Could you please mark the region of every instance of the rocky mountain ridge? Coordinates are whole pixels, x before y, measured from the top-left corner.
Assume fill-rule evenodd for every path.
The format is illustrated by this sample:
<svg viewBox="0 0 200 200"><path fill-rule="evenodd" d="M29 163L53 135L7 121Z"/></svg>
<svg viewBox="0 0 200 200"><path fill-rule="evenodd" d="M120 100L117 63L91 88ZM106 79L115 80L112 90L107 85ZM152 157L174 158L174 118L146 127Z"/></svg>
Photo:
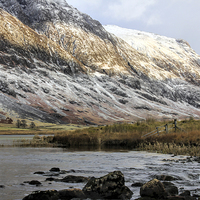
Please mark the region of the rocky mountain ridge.
<svg viewBox="0 0 200 200"><path fill-rule="evenodd" d="M199 87L200 75L200 56L196 54L186 42L143 32L122 29L115 26L104 26L87 15L68 5L65 1L38 0L34 1L26 0L0 0L0 112L2 117L8 116L18 118L35 119L48 122L102 124L123 121L143 120L147 118L154 117L159 119L166 118L184 118L189 116L200 117L200 91Z"/></svg>

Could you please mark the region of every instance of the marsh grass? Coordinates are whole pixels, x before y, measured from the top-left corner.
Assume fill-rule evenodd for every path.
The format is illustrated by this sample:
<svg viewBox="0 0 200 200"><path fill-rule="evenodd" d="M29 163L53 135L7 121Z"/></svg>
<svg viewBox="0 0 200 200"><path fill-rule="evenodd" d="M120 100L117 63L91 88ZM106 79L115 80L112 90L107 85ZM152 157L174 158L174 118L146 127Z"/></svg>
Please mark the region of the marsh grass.
<svg viewBox="0 0 200 200"><path fill-rule="evenodd" d="M62 144L67 147L72 146L82 146L86 145L91 146L120 146L135 147L135 149L142 140L140 136L160 124L160 122L155 121L155 124L149 124L145 122L141 122L134 124L118 124L110 125L95 127L90 127L85 129L70 131L66 132L62 134L57 133L54 137L53 142L56 143Z"/></svg>
<svg viewBox="0 0 200 200"><path fill-rule="evenodd" d="M18 140L14 140L13 142L13 146L22 147L55 147L55 144L51 143L53 136L40 136L37 134L33 137L32 141L31 139L23 139L23 138Z"/></svg>
<svg viewBox="0 0 200 200"><path fill-rule="evenodd" d="M92 127L81 130L68 131L60 134L56 134L53 138L52 143L61 144L66 147L95 146L101 146L102 148L111 147L125 147L129 149L141 150L157 152L164 153L168 153L178 155L183 155L200 156L200 120L185 120L178 122L178 126L182 129L177 130L176 133L172 132L170 133L152 137L144 138L141 136L153 130L157 127L167 123L172 123L172 121L166 122L162 122L150 119L143 122L138 122L134 124L119 124L109 125L97 127Z"/></svg>
<svg viewBox="0 0 200 200"><path fill-rule="evenodd" d="M36 147L40 146L55 147L53 146L76 148L88 147L109 148L125 148L135 150L141 150L180 155L200 156L200 120L196 120L192 119L179 121L178 124L179 130L178 128L176 132L164 133L157 136L144 138L142 136L158 127L163 125L167 123L171 123L174 121L157 121L153 119L148 119L148 120L131 124L123 123L125 124L116 124L103 126L93 127L83 127L75 125L50 125L42 127L36 130L20 130L30 134L30 132L36 134L32 141L26 140L16 143L15 141L15 145L22 146L32 146ZM54 135L50 137L48 136L39 137L38 134L43 134Z"/></svg>

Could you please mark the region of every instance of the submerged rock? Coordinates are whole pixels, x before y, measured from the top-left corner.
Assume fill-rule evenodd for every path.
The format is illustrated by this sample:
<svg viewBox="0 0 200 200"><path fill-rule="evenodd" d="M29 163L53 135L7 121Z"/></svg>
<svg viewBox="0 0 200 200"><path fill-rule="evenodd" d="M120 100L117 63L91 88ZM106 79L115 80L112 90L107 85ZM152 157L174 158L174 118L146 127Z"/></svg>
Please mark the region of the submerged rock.
<svg viewBox="0 0 200 200"><path fill-rule="evenodd" d="M129 199L131 198L133 193L129 188L124 185L125 181L124 180L124 175L119 171L114 171L105 176L98 178L91 178L88 182L83 189L83 191L88 198L110 199Z"/></svg>

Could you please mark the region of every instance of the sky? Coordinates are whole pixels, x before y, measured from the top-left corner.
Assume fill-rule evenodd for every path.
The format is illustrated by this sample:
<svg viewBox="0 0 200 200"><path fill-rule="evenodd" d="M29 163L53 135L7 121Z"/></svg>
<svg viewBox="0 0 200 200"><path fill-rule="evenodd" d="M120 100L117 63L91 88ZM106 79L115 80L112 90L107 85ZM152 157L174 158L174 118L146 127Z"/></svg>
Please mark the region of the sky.
<svg viewBox="0 0 200 200"><path fill-rule="evenodd" d="M200 11L199 13L200 5L200 0L66 0L68 4L76 8L80 11L89 15L94 19L99 21L102 25L116 25L121 27L126 28L149 32L173 38L178 39L182 39L186 40L195 51L200 55Z"/></svg>

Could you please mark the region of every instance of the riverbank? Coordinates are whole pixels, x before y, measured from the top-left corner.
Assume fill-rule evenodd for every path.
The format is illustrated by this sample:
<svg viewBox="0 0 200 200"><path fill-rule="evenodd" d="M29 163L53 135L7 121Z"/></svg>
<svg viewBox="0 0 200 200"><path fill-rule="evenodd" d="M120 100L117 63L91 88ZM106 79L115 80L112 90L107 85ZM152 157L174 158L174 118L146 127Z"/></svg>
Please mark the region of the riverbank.
<svg viewBox="0 0 200 200"><path fill-rule="evenodd" d="M97 148L104 149L113 148L132 150L149 151L168 154L181 155L196 156L200 156L200 120L195 120L191 119L189 120L178 121L178 125L179 129L174 132L168 132L170 133L163 132L156 136L144 137L146 134L164 123L172 123L174 122L163 122L151 120L144 122L140 122L133 124L118 124L95 127L91 127L82 129L66 131L61 131L57 130L54 135L55 136L41 137L35 136L33 140L29 143L24 143L24 147L29 145L34 146L49 146L69 148L83 148L87 147L94 148L99 149Z"/></svg>
<svg viewBox="0 0 200 200"><path fill-rule="evenodd" d="M108 149L121 149L134 150L149 151L168 154L181 155L196 156L200 156L200 120L196 120L192 119L179 121L177 123L177 128L175 133L173 127L171 131L165 132L167 131L159 132L159 135L155 135L150 137L144 137L147 133L153 131L151 130L156 130L156 127L163 126L163 124L172 124L174 127L174 121L169 121L167 122L150 119L144 122L138 122L134 124L118 124L102 126L90 127L84 127L76 125L53 125L44 127L37 130L31 130L31 134L35 133L33 140L20 140L14 142L14 146L29 147L27 146L36 147L55 147L74 148L81 149L79 148ZM38 134L45 135L49 136L39 136ZM25 131L25 133L29 133L31 135L29 131Z"/></svg>

